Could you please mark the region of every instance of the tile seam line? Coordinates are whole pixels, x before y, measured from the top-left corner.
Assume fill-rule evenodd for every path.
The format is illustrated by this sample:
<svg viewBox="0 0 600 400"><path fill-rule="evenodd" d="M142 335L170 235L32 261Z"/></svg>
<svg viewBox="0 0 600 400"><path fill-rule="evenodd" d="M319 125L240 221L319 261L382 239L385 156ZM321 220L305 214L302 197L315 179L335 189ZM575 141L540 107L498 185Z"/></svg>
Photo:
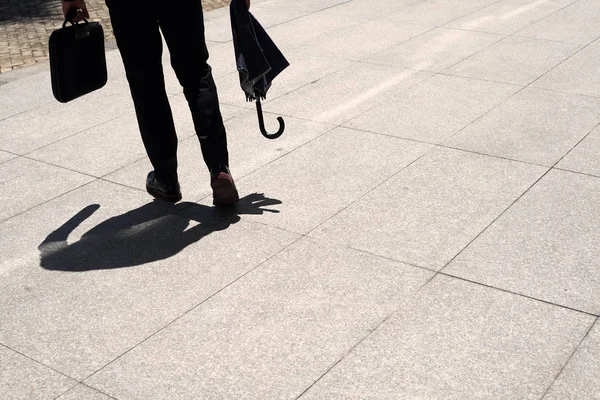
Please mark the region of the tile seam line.
<svg viewBox="0 0 600 400"><path fill-rule="evenodd" d="M241 275L214 292L205 298L199 303L190 308L186 311L133 346L80 381L83 383L128 354L151 339L182 319L187 315L200 307L228 288L255 271L274 258L285 251L292 246L305 237L305 235L295 235L299 236L293 240L287 245L280 250L267 257L256 265ZM95 387L85 383L90 387L95 389Z"/></svg>
<svg viewBox="0 0 600 400"><path fill-rule="evenodd" d="M99 393L107 397L112 400L118 400L117 398L110 395L106 393L99 389L93 387L83 382L77 382L79 383L67 390L61 394L54 398L54 400L59 400L62 396L66 394L70 391L81 385L86 387L91 390Z"/></svg>
<svg viewBox="0 0 600 400"><path fill-rule="evenodd" d="M564 305L540 298L528 295L488 284L471 279L463 277L446 272L440 272L439 275L448 277L479 286L487 288L504 293L512 295L530 300L559 308L595 318L600 318L600 313L598 314L593 312L582 310L572 307Z"/></svg>
<svg viewBox="0 0 600 400"><path fill-rule="evenodd" d="M348 350L334 363L302 392L294 400L298 400L306 394L312 388L327 375L340 363L348 357L363 343L383 326L390 319L401 311L405 305L425 290L425 288L429 286L439 273L435 273L428 279L410 295L403 301L399 303L397 308L377 323L362 337L357 340L353 345L349 346Z"/></svg>
<svg viewBox="0 0 600 400"><path fill-rule="evenodd" d="M518 163L543 168L549 168L549 166L527 161L491 154L481 152L473 150L456 147L439 143L438 144L430 142L421 141L416 139L398 136L379 132L375 132L358 128L346 126L341 126L341 128L351 130L387 137L410 142L435 147L442 149L447 149L472 154ZM576 171L564 170L566 171L576 173L580 173ZM595 176L596 175L581 173L579 174ZM591 131L588 135L592 133Z"/></svg>
<svg viewBox="0 0 600 400"><path fill-rule="evenodd" d="M43 363L43 362L36 360L36 359L10 347L0 342L0 346L5 348L12 352L13 352L35 363L56 373L75 382L78 382L73 387L78 385L79 384L79 380L64 373L59 371L52 367ZM72 387L68 389L69 391Z"/></svg>
<svg viewBox="0 0 600 400"><path fill-rule="evenodd" d="M574 357L585 341L589 336L595 325L600 321L600 317L597 317L595 321L593 322L588 330L573 351L559 371L555 376L553 380L544 392L540 398L540 400L544 399L555 384L571 361Z"/></svg>
<svg viewBox="0 0 600 400"><path fill-rule="evenodd" d="M600 127L600 122L595 126L585 135L565 154L561 157L559 161L556 162L552 168L555 169L557 165L561 162L570 154L586 139L599 127ZM591 175L589 174L581 174L584 175ZM573 171L568 171L571 172L575 172Z"/></svg>
<svg viewBox="0 0 600 400"><path fill-rule="evenodd" d="M577 171L571 170L566 168L556 167L555 166L554 170L564 172L572 173L584 176L586 176L594 178L600 178L600 175L596 175L594 174Z"/></svg>

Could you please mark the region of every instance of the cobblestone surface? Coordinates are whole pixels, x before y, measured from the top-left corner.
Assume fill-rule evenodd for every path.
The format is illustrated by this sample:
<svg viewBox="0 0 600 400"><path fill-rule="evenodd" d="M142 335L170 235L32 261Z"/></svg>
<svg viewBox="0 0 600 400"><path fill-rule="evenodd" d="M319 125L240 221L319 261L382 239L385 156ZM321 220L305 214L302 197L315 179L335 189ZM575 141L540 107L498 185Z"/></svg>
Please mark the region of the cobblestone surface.
<svg viewBox="0 0 600 400"><path fill-rule="evenodd" d="M59 28L63 21L60 0L0 0L0 73L33 64L48 58L48 38L52 31ZM87 5L91 20L101 23L105 31L106 40L114 39L107 8L103 0L88 0ZM229 5L229 0L202 0L206 11Z"/></svg>

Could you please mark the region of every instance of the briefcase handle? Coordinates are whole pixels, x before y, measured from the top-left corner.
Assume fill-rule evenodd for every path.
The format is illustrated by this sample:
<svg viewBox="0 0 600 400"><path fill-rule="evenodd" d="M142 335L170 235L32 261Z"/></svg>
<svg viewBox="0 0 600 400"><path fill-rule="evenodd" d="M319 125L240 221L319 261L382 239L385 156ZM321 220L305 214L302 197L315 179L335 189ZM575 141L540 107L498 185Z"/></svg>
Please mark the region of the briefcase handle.
<svg viewBox="0 0 600 400"><path fill-rule="evenodd" d="M72 21L75 16L76 16L77 12L77 10L71 9L67 14L65 17L65 19L62 27L65 28L67 24L67 23L71 23L72 25L76 25L80 22L74 23ZM89 24L86 18L84 17L82 21L87 25Z"/></svg>

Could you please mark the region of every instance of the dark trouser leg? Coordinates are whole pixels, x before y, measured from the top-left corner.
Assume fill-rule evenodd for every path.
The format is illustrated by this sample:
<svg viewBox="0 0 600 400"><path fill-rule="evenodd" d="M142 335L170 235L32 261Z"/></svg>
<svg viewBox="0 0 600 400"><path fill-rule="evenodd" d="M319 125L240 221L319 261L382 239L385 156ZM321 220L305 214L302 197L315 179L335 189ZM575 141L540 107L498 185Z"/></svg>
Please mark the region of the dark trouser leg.
<svg viewBox="0 0 600 400"><path fill-rule="evenodd" d="M205 163L210 170L218 164L228 166L228 155L226 133L220 111L217 90L212 76L211 67L207 64L208 56L204 34L204 26L201 0L182 0L175 2L167 0L154 0L158 13L160 26L170 51L172 65L180 82L184 89L184 93L190 108L196 132L200 142Z"/></svg>
<svg viewBox="0 0 600 400"><path fill-rule="evenodd" d="M157 177L167 185L177 180L177 138L171 110L165 89L161 58L162 50L162 43L155 9L149 2L141 0L112 0L108 2L113 29L124 64L134 103L140 131L147 153L154 168Z"/></svg>

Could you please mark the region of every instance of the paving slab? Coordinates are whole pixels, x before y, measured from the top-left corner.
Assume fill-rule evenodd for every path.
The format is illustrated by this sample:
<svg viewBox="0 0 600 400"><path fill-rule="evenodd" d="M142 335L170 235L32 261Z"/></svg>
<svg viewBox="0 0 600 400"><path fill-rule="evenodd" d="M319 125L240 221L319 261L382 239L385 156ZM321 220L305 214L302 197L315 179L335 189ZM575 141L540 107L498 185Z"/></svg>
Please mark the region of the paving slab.
<svg viewBox="0 0 600 400"><path fill-rule="evenodd" d="M1 86L0 93L0 120L2 120L20 113L31 110L57 100L53 98L51 87L50 76L49 72L40 72L32 76L28 76L27 79L11 81Z"/></svg>
<svg viewBox="0 0 600 400"><path fill-rule="evenodd" d="M580 0L561 10L518 32L516 35L535 38L582 44L588 44L600 37L600 4L594 0Z"/></svg>
<svg viewBox="0 0 600 400"><path fill-rule="evenodd" d="M332 34L337 31L351 26L358 27L369 20L359 15L347 16L337 16L327 15L320 13L312 13L293 20L287 23L269 28L266 31L284 55L311 40L328 33ZM278 0L281 4L282 10L286 7L291 7L295 4L303 6L308 4L308 2L291 2L287 0ZM319 8L325 4L322 0L312 0ZM266 2L261 4L266 7ZM338 0L329 0L332 1L340 1ZM284 1L286 5L283 5Z"/></svg>
<svg viewBox="0 0 600 400"><path fill-rule="evenodd" d="M476 398L481 399L539 399L544 393L594 321L593 317L511 294L446 277L438 276L420 293L402 306L401 310L386 322L319 381L300 399L345 399L349 398L372 399L406 398L423 399L439 398L450 399Z"/></svg>
<svg viewBox="0 0 600 400"><path fill-rule="evenodd" d="M452 136L498 105L522 88L518 86L442 75L437 75L403 92L391 95L389 101L383 102L372 109L344 124L344 126L420 141L437 144Z"/></svg>
<svg viewBox="0 0 600 400"><path fill-rule="evenodd" d="M252 8L257 7L273 10L301 11L308 13L316 13L319 11L333 7L348 2L348 0L304 0L291 2L287 0L252 0Z"/></svg>
<svg viewBox="0 0 600 400"><path fill-rule="evenodd" d="M355 25L332 32L327 32L304 43L301 47L310 52L324 56L334 57L338 59L359 60L369 60L371 56L387 50L400 43L422 34L430 30L430 27L415 25L398 24L391 21L383 20L375 20L362 23L359 30Z"/></svg>
<svg viewBox="0 0 600 400"><path fill-rule="evenodd" d="M3 397L15 400L54 399L63 392L76 384L77 382L20 354L1 345L0 346L0 387L2 387Z"/></svg>
<svg viewBox="0 0 600 400"><path fill-rule="evenodd" d="M315 380L342 357L349 349L421 287L433 273L339 247L332 247L304 238L287 249L177 322L84 382L117 398L142 399L151 397L164 398L195 398L200 393L207 398L296 398Z"/></svg>
<svg viewBox="0 0 600 400"><path fill-rule="evenodd" d="M525 86L531 83L575 53L581 46L577 44L554 42L513 36L508 37L444 71L450 74L492 81L516 84Z"/></svg>
<svg viewBox="0 0 600 400"><path fill-rule="evenodd" d="M401 92L432 75L426 73L388 66L353 62L347 67L299 89L285 96L277 98L269 103L270 111L301 118L333 124L341 124L385 101L390 94Z"/></svg>
<svg viewBox="0 0 600 400"><path fill-rule="evenodd" d="M448 27L502 34L512 34L533 24L571 4L577 2L573 0L507 0L495 3L489 6L450 23L446 25Z"/></svg>
<svg viewBox="0 0 600 400"><path fill-rule="evenodd" d="M29 159L23 158L17 158L0 164L0 188L0 202L2 206L0 210L0 221L4 220L38 205L69 191L77 188L93 180L92 177Z"/></svg>
<svg viewBox="0 0 600 400"><path fill-rule="evenodd" d="M445 142L450 146L472 151L548 166L552 166L564 156L600 123L600 99L531 88L526 88L455 136Z"/></svg>
<svg viewBox="0 0 600 400"><path fill-rule="evenodd" d="M449 265L443 272L565 306L600 315L600 273L597 260L600 255L597 246L592 245L600 240L600 178L592 177L556 170L549 173Z"/></svg>
<svg viewBox="0 0 600 400"><path fill-rule="evenodd" d="M57 398L56 400L110 400L115 398L110 397L87 386L79 384L75 388L71 389Z"/></svg>
<svg viewBox="0 0 600 400"><path fill-rule="evenodd" d="M102 182L98 186L80 194L77 214L71 214L57 202L40 210L36 215L43 215L39 222L46 229L36 229L16 244L29 250L27 254L40 247L37 258L15 259L20 264L3 275L0 308L0 342L70 376L80 380L95 372L290 244L300 236L243 220L244 213L260 214L265 201L248 203L244 210L220 213L209 207L184 202L165 211L163 206L148 201L148 197L137 191ZM88 221L65 242L63 238L89 211L103 192L106 200L100 202L110 217L97 223L100 216ZM63 216L59 226L45 223L53 212ZM176 216L183 209L188 210L185 217ZM123 191L130 191L129 198L123 196Z"/></svg>
<svg viewBox="0 0 600 400"><path fill-rule="evenodd" d="M320 12L323 15L329 15L352 16L360 15L361 17L369 19L379 19L384 15L388 15L423 1L424 0L381 0L374 2L371 0L355 0L343 2L333 7L325 9Z"/></svg>
<svg viewBox="0 0 600 400"><path fill-rule="evenodd" d="M395 66L424 71L439 72L486 48L502 39L503 35L443 28L437 28L388 49L364 60L366 61L386 65Z"/></svg>
<svg viewBox="0 0 600 400"><path fill-rule="evenodd" d="M374 254L433 269L440 269L501 214L538 179L546 172L545 168L443 148L439 148L432 151L310 233L312 237L345 245Z"/></svg>
<svg viewBox="0 0 600 400"><path fill-rule="evenodd" d="M600 78L597 73L597 61L600 57L600 41L596 41L583 49L534 83L533 86L543 88L560 91L591 96L600 97Z"/></svg>
<svg viewBox="0 0 600 400"><path fill-rule="evenodd" d="M109 230L97 231L88 240L84 235L103 222L115 216L121 215L151 202L151 197L146 193L101 181L95 181L33 208L11 219L0 224L0 248L3 255L0 265L0 287L3 291L15 284L16 277L22 275L27 280L29 275L40 276L41 280L52 275L40 267L40 245L45 242L44 248L48 252L58 252L53 259L53 263L66 264L75 264L95 253L100 253L126 239L136 231L113 232ZM86 246L71 246L68 252L59 252L65 239L71 244L81 242L83 237ZM146 217L149 221L166 211L157 207L154 209L149 208ZM51 238L69 234L63 239L46 242L49 235L56 231ZM65 224L62 230L57 229Z"/></svg>
<svg viewBox="0 0 600 400"><path fill-rule="evenodd" d="M271 8L261 9L261 3L252 3L251 12L258 21L262 27L266 29L298 18L306 15L310 12L301 10L296 11L287 9ZM232 31L229 12L221 14L217 17L210 18L205 21L205 34L206 40L216 42L224 43L232 41ZM230 55L231 59L235 59L233 51Z"/></svg>
<svg viewBox="0 0 600 400"><path fill-rule="evenodd" d="M37 108L0 121L0 148L19 154L25 154L68 137L84 131L133 111L133 104L130 93L117 85L109 85L100 90L65 104L55 101L43 107Z"/></svg>
<svg viewBox="0 0 600 400"><path fill-rule="evenodd" d="M498 2L497 0L457 0L450 2L442 0L429 0L419 2L409 7L404 8L386 17L395 22L402 23L410 23L431 26L441 26Z"/></svg>
<svg viewBox="0 0 600 400"><path fill-rule="evenodd" d="M274 194L282 203L280 213L265 215L261 220L273 226L303 234L307 233L389 178L429 150L430 145L406 141L396 138L341 128L339 128L322 136L294 152L262 168L240 182L239 189L245 192L256 190Z"/></svg>
<svg viewBox="0 0 600 400"><path fill-rule="evenodd" d="M597 322L595 326L552 386L544 398L544 400L573 399L587 399L600 398L600 323Z"/></svg>
<svg viewBox="0 0 600 400"><path fill-rule="evenodd" d="M256 111L240 110L238 116L225 122L228 138L228 147L230 158L230 168L235 179L239 184L239 179L281 157L330 130L333 126L292 118L286 118L286 133L276 141L269 141L262 136L258 128ZM209 184L210 176L203 160L199 142L196 136L192 136L181 142L178 149L178 171L182 194L187 201L197 201L211 194L212 190ZM153 169L148 158L144 158L102 178L145 191L145 179L148 172ZM265 113L266 125L270 127L273 123L277 124L276 115Z"/></svg>
<svg viewBox="0 0 600 400"><path fill-rule="evenodd" d="M584 173L600 177L600 126L592 132L568 154L561 161L557 166L559 168L571 171Z"/></svg>

